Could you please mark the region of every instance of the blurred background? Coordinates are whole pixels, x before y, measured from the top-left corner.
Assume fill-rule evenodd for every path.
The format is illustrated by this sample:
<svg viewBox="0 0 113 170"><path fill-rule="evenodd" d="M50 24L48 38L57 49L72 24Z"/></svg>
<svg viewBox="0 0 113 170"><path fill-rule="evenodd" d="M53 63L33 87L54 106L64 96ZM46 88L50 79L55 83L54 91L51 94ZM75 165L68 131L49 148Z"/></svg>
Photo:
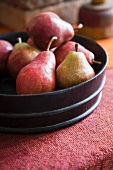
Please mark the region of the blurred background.
<svg viewBox="0 0 113 170"><path fill-rule="evenodd" d="M0 23L6 26L12 30L17 31L24 30L29 20L35 15L43 11L51 11L57 13L60 17L73 24L77 22L78 13L79 9L82 5L83 4L88 2L91 0L21 0L17 1L11 0L0 0Z"/></svg>
<svg viewBox="0 0 113 170"><path fill-rule="evenodd" d="M69 22L73 25L74 24L82 23L84 25L83 29L81 29L78 33L86 35L94 39L98 39L106 37L111 37L113 34L113 1L111 0L21 0L17 1L11 0L0 0L0 33L3 33L15 31L21 31L25 30L27 24L32 17L41 12L46 11L51 11L56 13L63 19Z"/></svg>

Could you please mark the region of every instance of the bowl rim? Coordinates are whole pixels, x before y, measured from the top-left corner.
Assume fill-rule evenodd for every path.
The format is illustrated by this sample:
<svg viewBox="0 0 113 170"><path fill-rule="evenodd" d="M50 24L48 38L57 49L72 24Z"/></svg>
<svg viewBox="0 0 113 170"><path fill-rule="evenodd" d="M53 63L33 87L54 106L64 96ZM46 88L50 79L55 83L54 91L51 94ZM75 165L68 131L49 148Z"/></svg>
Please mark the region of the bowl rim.
<svg viewBox="0 0 113 170"><path fill-rule="evenodd" d="M49 111L40 112L24 113L20 113L14 114L16 113L9 113L11 114L7 113L0 113L0 116L8 117L13 118L19 118L23 117L21 118L36 117L40 117L49 116L55 114L53 115L57 114L67 111L71 109L76 108L83 105L84 104L88 102L97 96L102 90L105 84L106 78L105 74L103 78L103 79L99 87L96 92L90 95L90 96L85 99L81 100L81 101L65 107Z"/></svg>

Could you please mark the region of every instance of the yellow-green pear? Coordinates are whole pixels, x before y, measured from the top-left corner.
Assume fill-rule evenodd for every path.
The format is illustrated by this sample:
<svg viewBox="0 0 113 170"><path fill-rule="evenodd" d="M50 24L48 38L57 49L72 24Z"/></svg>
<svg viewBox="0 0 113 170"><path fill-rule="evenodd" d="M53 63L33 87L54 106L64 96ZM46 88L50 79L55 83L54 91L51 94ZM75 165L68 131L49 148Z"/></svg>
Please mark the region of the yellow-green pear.
<svg viewBox="0 0 113 170"><path fill-rule="evenodd" d="M78 44L76 44L76 51L72 51L68 53L62 63L57 67L56 72L58 87L61 89L67 88L81 83L88 80L89 79L90 79L95 76L95 74L94 70L88 62L84 54L85 53L79 52L77 52L77 48Z"/></svg>

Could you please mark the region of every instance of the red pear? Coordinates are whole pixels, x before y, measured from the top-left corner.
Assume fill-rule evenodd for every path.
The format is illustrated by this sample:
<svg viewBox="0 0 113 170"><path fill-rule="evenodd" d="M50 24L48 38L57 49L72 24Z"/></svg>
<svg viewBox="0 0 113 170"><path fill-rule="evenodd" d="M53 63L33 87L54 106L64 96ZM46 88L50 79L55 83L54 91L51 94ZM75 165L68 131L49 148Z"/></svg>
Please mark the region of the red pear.
<svg viewBox="0 0 113 170"><path fill-rule="evenodd" d="M29 39L28 37L27 42L30 46L35 46L35 45L32 39L30 37Z"/></svg>
<svg viewBox="0 0 113 170"><path fill-rule="evenodd" d="M55 57L53 52L49 51L50 45L55 38L55 36L49 44L49 46L47 50L47 51L40 52L37 56L31 63L26 66L22 68L17 77L16 82L16 88L17 94L35 94L49 92L54 91L56 87L56 77L55 72L56 62Z"/></svg>
<svg viewBox="0 0 113 170"><path fill-rule="evenodd" d="M11 53L13 49L13 45L9 42L5 40L0 40L0 76L3 76L8 74L7 66L7 62L8 58Z"/></svg>
<svg viewBox="0 0 113 170"><path fill-rule="evenodd" d="M26 30L29 36L33 41L34 43L39 49L44 50L45 50L50 40L53 36L57 36L57 40L52 43L51 48L56 47L65 42L72 39L74 35L74 30L71 24L63 20L56 14L52 12L45 12L41 13L32 18L28 24Z"/></svg>

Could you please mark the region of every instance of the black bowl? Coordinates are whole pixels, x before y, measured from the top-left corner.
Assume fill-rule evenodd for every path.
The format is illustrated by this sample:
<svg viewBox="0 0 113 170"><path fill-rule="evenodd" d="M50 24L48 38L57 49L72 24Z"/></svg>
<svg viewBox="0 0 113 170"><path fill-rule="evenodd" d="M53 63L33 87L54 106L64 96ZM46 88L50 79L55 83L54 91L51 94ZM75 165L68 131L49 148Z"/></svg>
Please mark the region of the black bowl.
<svg viewBox="0 0 113 170"><path fill-rule="evenodd" d="M94 41L86 37L78 35L74 36L73 40L79 43L91 51L95 54L95 60L101 61L102 63L101 65L93 64L93 67L95 71L96 75L91 79L78 85L62 90L57 90L57 91L39 94L33 95L17 95L15 88L15 82L10 76L2 78L0 78L0 130L6 132L21 132L25 133L38 132L46 132L52 130L56 130L65 127L81 120L89 115L98 105L101 99L102 94L102 90L104 86L105 82L105 71L107 63L108 58L106 53L103 48ZM28 35L24 32L14 32L16 33L11 33L0 35L0 39L4 39L7 40L13 44L15 44L17 40L17 37L21 36L23 41L27 41Z"/></svg>

